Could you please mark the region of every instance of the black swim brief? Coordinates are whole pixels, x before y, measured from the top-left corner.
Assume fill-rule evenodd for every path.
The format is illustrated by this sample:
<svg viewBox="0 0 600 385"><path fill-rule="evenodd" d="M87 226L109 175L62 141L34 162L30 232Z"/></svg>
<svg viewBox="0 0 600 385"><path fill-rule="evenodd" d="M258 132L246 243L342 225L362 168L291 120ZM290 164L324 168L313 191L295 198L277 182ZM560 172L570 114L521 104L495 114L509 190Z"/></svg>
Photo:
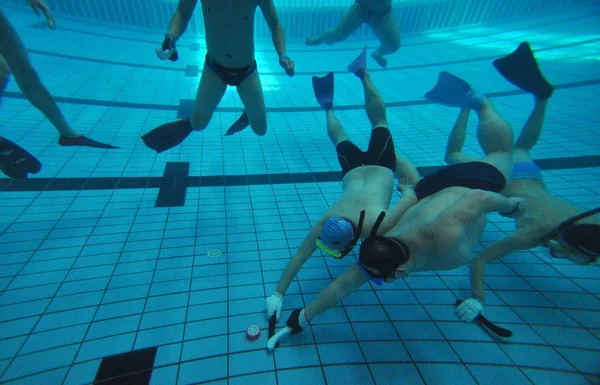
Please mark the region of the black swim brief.
<svg viewBox="0 0 600 385"><path fill-rule="evenodd" d="M361 8L366 14L366 21L368 24L372 24L378 21L382 17L388 13L392 11L391 1L379 1L374 5L372 0L355 0L355 2L359 4Z"/></svg>
<svg viewBox="0 0 600 385"><path fill-rule="evenodd" d="M342 141L337 145L336 150L341 167L343 176L344 176L350 171L358 167L365 165L374 165L388 168L394 172L396 168L396 157L394 145L391 133L388 128L383 127L379 127L372 130L368 150L364 152L354 144L348 140Z"/></svg>
<svg viewBox="0 0 600 385"><path fill-rule="evenodd" d="M256 71L257 67L256 61L254 61L252 65L240 68L228 68L216 63L207 53L205 61L205 65L209 67L213 72L215 72L224 83L231 86L237 86L241 84L246 78Z"/></svg>
<svg viewBox="0 0 600 385"><path fill-rule="evenodd" d="M448 187L464 187L472 189L479 189L498 193L504 189L506 182L504 175L496 168L488 163L480 162L468 162L466 163L456 164L445 167L435 173L424 178L417 183L415 190L418 200L428 197Z"/></svg>

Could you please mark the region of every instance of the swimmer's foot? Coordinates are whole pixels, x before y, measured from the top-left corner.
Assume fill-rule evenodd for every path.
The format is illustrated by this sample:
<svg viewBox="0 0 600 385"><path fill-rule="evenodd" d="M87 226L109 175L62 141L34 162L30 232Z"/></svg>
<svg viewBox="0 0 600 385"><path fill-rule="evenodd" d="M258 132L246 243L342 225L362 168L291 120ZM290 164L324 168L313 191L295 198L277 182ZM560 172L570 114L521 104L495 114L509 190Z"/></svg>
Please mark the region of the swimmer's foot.
<svg viewBox="0 0 600 385"><path fill-rule="evenodd" d="M461 79L447 72L444 71L439 74L438 80L434 87L425 94L425 99L444 105L453 107L468 108L479 110L483 105L485 98L482 94L476 93L468 83Z"/></svg>
<svg viewBox="0 0 600 385"><path fill-rule="evenodd" d="M41 169L42 165L36 158L21 147L9 140L2 137L0 137L0 170L9 177L18 179L27 178L28 174L37 174Z"/></svg>
<svg viewBox="0 0 600 385"><path fill-rule="evenodd" d="M69 137L61 135L58 142L60 146L76 146L97 148L110 149L119 149L120 147L115 146L108 144L102 143L89 138L82 135L77 137Z"/></svg>
<svg viewBox="0 0 600 385"><path fill-rule="evenodd" d="M553 86L545 79L539 67L532 50L528 42L522 42L515 51L504 57L496 60L492 63L502 76L514 85L525 91L531 93L540 99L546 99L550 98L554 90Z"/></svg>
<svg viewBox="0 0 600 385"><path fill-rule="evenodd" d="M367 70L366 61L366 57L367 47L364 47L360 55L347 67L348 71L354 73L357 77L362 78L365 76Z"/></svg>
<svg viewBox="0 0 600 385"><path fill-rule="evenodd" d="M305 43L305 45L310 46L314 46L319 45L321 44L320 39L320 37L316 38L314 37L307 37Z"/></svg>
<svg viewBox="0 0 600 385"><path fill-rule="evenodd" d="M322 107L326 110L330 110L333 108L334 86L334 76L333 72L329 72L325 77L321 77L313 76L312 80L314 92L318 103Z"/></svg>
<svg viewBox="0 0 600 385"><path fill-rule="evenodd" d="M387 66L388 62L388 60L380 54L378 50L375 50L371 55L371 56L380 66L385 68Z"/></svg>
<svg viewBox="0 0 600 385"><path fill-rule="evenodd" d="M181 143L193 130L190 122L190 118L176 121L161 125L145 134L142 138L146 146L154 150L158 153L160 153L172 148Z"/></svg>
<svg viewBox="0 0 600 385"><path fill-rule="evenodd" d="M249 122L246 110L245 109L243 113L240 117L236 122L231 125L231 126L225 134L225 136L229 136L234 134L243 130L249 126Z"/></svg>

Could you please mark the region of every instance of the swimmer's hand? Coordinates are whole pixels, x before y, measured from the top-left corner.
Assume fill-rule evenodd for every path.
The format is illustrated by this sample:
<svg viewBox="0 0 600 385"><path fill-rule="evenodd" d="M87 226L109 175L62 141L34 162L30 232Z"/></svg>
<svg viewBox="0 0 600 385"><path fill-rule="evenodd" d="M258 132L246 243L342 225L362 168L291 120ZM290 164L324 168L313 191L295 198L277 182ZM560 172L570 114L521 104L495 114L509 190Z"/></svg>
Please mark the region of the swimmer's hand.
<svg viewBox="0 0 600 385"><path fill-rule="evenodd" d="M36 15L40 16L40 11L43 13L47 20L50 29L56 29L55 21L50 9L43 0L28 0L32 8Z"/></svg>
<svg viewBox="0 0 600 385"><path fill-rule="evenodd" d="M509 198L515 203L514 210L509 213L500 213L502 216L515 219L520 217L527 211L528 207L528 206L527 202L525 198Z"/></svg>
<svg viewBox="0 0 600 385"><path fill-rule="evenodd" d="M416 198L416 194L414 190L414 187L411 182L407 179L402 179L404 180L399 181L397 185L397 190L401 193L403 197L406 195L414 196L414 198Z"/></svg>
<svg viewBox="0 0 600 385"><path fill-rule="evenodd" d="M265 309L267 317L269 320L273 314L276 314L276 319L279 320L281 314L283 303L283 295L276 291L269 297L265 299Z"/></svg>
<svg viewBox="0 0 600 385"><path fill-rule="evenodd" d="M295 73L295 65L293 61L287 56L286 57L285 55L280 57L279 62L280 65L285 71L288 76L293 77Z"/></svg>
<svg viewBox="0 0 600 385"><path fill-rule="evenodd" d="M479 315L483 313L483 305L477 300L473 298L469 298L461 303L456 309L456 314L459 319L464 322L469 323L474 321Z"/></svg>

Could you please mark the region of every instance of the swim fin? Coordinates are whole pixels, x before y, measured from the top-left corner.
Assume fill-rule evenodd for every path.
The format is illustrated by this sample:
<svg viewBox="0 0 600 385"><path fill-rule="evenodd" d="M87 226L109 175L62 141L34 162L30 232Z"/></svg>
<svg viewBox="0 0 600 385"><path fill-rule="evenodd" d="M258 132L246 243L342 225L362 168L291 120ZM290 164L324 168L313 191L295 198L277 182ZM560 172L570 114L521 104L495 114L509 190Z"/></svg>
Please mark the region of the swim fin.
<svg viewBox="0 0 600 385"><path fill-rule="evenodd" d="M160 153L172 148L181 143L193 130L190 123L190 118L184 119L164 124L156 128L145 134L142 138L146 146L154 150L158 153Z"/></svg>
<svg viewBox="0 0 600 385"><path fill-rule="evenodd" d="M481 94L476 93L468 83L461 79L443 70L439 75L438 80L434 87L425 94L425 99L444 105L454 107L478 109L482 107L485 97Z"/></svg>
<svg viewBox="0 0 600 385"><path fill-rule="evenodd" d="M493 65L504 78L514 85L525 91L531 93L540 99L546 99L550 98L555 88L546 80L542 74L534 55L528 42L522 42L517 49L510 54L500 59L494 60Z"/></svg>
<svg viewBox="0 0 600 385"><path fill-rule="evenodd" d="M361 78L365 76L367 69L366 63L366 59L367 47L365 46L362 51L360 55L347 67L349 72L350 72L354 73L357 77Z"/></svg>
<svg viewBox="0 0 600 385"><path fill-rule="evenodd" d="M235 123L233 123L225 134L225 136L229 136L234 134L243 130L249 126L249 122L246 110L245 109L243 113L240 117Z"/></svg>
<svg viewBox="0 0 600 385"><path fill-rule="evenodd" d="M58 142L62 146L76 146L96 148L111 149L119 149L120 147L115 146L96 141L92 139L82 135L78 137L68 137L61 135Z"/></svg>
<svg viewBox="0 0 600 385"><path fill-rule="evenodd" d="M42 165L36 158L24 149L6 138L0 137L0 170L9 177L18 179L23 178L27 178L28 173L37 174L41 169Z"/></svg>
<svg viewBox="0 0 600 385"><path fill-rule="evenodd" d="M324 108L325 110L329 110L333 108L334 86L334 76L333 72L329 72L326 76L322 77L313 76L312 79L313 87L316 98L320 106Z"/></svg>

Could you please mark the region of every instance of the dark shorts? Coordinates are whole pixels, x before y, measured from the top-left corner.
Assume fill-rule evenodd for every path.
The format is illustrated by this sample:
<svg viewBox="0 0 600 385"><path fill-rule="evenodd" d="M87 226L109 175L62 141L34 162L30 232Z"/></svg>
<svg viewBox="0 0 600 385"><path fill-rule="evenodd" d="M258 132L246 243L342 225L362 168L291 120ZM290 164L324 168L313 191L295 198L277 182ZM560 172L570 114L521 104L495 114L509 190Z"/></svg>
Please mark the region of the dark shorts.
<svg viewBox="0 0 600 385"><path fill-rule="evenodd" d="M443 168L435 173L424 178L417 183L415 190L418 200L428 197L448 187L464 187L472 189L479 189L498 193L504 189L506 182L504 175L496 168L488 163L480 162L467 162L448 166Z"/></svg>
<svg viewBox="0 0 600 385"><path fill-rule="evenodd" d="M364 152L354 144L347 140L339 143L336 148L338 159L342 168L343 177L350 171L358 167L365 165L374 165L388 168L394 172L396 168L396 157L394 145L391 133L386 127L379 127L372 130L368 150Z"/></svg>
<svg viewBox="0 0 600 385"><path fill-rule="evenodd" d="M366 14L366 21L368 24L372 24L378 21L382 17L388 13L392 11L391 1L385 3L380 5L372 6L372 0L355 0L355 2L359 4L361 8Z"/></svg>
<svg viewBox="0 0 600 385"><path fill-rule="evenodd" d="M205 65L218 75L221 80L226 84L232 86L237 86L243 82L246 78L256 71L257 67L256 60L252 65L241 68L229 68L222 66L217 63L211 58L206 54Z"/></svg>

